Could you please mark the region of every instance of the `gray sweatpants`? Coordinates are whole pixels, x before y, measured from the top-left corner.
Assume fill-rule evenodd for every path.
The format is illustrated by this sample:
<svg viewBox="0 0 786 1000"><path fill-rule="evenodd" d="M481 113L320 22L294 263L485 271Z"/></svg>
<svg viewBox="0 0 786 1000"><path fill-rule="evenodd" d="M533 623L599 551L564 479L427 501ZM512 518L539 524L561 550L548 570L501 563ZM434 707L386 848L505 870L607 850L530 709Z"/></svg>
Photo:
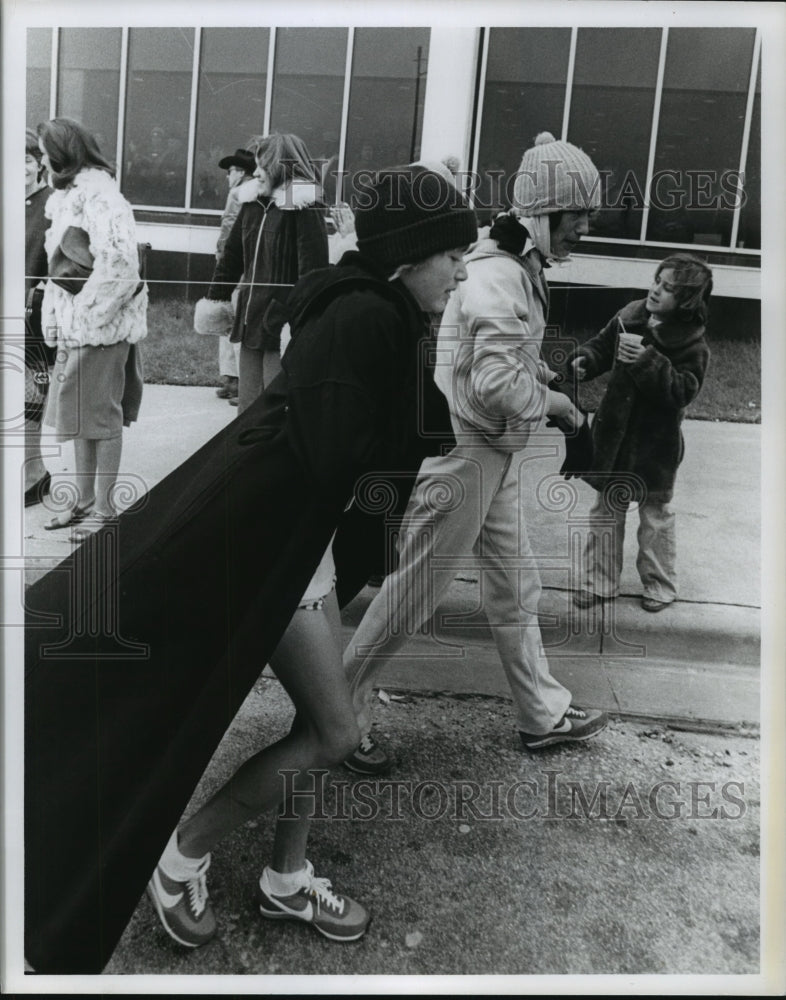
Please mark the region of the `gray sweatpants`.
<svg viewBox="0 0 786 1000"><path fill-rule="evenodd" d="M368 702L375 675L433 615L458 572L480 569L482 607L488 620L516 704L519 729L532 735L548 732L559 721L571 702L571 693L553 678L542 648L537 613L542 587L526 531L526 511L535 498L521 495L518 473L520 458L475 444L458 446L446 456L428 459L424 462L401 531L398 568L389 575L364 616L345 653L345 665L357 707Z"/></svg>

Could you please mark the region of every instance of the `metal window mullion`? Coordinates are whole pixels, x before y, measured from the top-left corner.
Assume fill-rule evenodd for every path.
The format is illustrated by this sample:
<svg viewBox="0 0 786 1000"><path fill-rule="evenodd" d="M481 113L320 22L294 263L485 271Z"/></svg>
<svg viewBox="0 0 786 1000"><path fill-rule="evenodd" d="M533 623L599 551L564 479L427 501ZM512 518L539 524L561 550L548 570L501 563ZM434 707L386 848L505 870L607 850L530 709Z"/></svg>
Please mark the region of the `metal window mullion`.
<svg viewBox="0 0 786 1000"><path fill-rule="evenodd" d="M654 165L658 134L662 93L668 42L668 27L664 27L662 31L661 44L656 82L650 143L644 193L645 197L639 241L641 243L645 243L649 216L650 192L654 170Z"/></svg>
<svg viewBox="0 0 786 1000"><path fill-rule="evenodd" d="M273 81L275 69L276 39L277 31L277 27L270 27L266 84L264 117L262 125L262 135L268 135L270 130L271 117L272 113L272 103Z"/></svg>
<svg viewBox="0 0 786 1000"><path fill-rule="evenodd" d="M52 28L51 51L51 65L52 69L50 79L50 91L49 114L50 119L55 118L57 114L58 82L59 72L59 62L60 32L62 29L56 28Z"/></svg>
<svg viewBox="0 0 786 1000"><path fill-rule="evenodd" d="M122 186L124 159L123 152L124 148L126 107L128 61L129 37L129 27L122 27L121 33L120 71L119 76L116 152L116 174L118 186Z"/></svg>
<svg viewBox="0 0 786 1000"><path fill-rule="evenodd" d="M561 141L567 141L570 113L577 41L577 26L571 29L571 35L568 64L566 78L565 103L564 102Z"/></svg>
<svg viewBox="0 0 786 1000"><path fill-rule="evenodd" d="M201 48L202 27L195 28L192 70L191 97L189 115L189 125L187 151L185 196L185 207L190 208L193 183L196 132L196 119Z"/></svg>
<svg viewBox="0 0 786 1000"><path fill-rule="evenodd" d="M479 150L481 138L482 117L485 95L488 58L488 52L490 41L490 28L486 28L483 33L477 104L474 127L474 147L471 152L472 156L470 167L472 179L478 177ZM475 204L476 186L471 184L470 191L466 192L473 209Z"/></svg>
<svg viewBox="0 0 786 1000"><path fill-rule="evenodd" d="M342 102L341 120L339 134L339 147L338 170L336 197L337 202L341 202L343 198L344 171L346 154L348 121L352 71L353 67L355 28L350 26L348 30L344 86Z"/></svg>
<svg viewBox="0 0 786 1000"><path fill-rule="evenodd" d="M744 184L743 179L747 163L753 109L761 45L761 30L757 28L755 38L745 116L740 156L740 160L737 183L737 196L733 216L730 243L731 249L736 249L742 205L742 196L744 192Z"/></svg>

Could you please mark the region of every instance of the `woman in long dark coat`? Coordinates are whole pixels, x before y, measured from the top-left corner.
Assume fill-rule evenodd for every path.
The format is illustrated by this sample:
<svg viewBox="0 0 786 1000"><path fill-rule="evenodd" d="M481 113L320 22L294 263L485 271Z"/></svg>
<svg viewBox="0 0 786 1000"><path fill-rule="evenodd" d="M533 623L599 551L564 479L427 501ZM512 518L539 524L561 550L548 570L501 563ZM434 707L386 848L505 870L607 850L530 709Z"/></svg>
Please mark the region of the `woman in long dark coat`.
<svg viewBox="0 0 786 1000"><path fill-rule="evenodd" d="M416 468L436 441L423 439L418 368L426 311L441 311L464 271L461 251L476 235L474 215L452 186L436 174L415 169L382 177L357 217L359 254L348 254L337 267L314 272L299 283L289 301L293 339L285 356L284 371L266 394L137 504L29 590L26 659L26 956L38 972L99 972L110 955L210 757L266 661L273 655L364 473ZM296 704L297 716L290 735L251 761L257 798L238 809L234 823L282 802L270 776L289 765L300 771L337 763L357 744L358 732L338 650L316 650L305 644L302 659L276 665L280 679ZM204 882L205 863L182 887L192 912L159 914L170 933L194 930L189 945L208 938L212 918ZM227 831L222 792L185 825L191 841Z"/></svg>

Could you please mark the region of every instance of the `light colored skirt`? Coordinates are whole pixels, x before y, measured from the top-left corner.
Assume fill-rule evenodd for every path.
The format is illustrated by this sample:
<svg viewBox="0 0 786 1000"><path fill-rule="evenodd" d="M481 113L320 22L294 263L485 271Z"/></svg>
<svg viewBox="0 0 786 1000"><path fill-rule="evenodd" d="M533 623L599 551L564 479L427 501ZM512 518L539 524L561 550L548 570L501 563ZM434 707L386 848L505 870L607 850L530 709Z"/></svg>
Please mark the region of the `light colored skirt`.
<svg viewBox="0 0 786 1000"><path fill-rule="evenodd" d="M143 382L140 349L125 341L107 346L67 347L59 343L54 367L51 377L44 422L55 429L56 441L76 439L111 439L121 435L123 426L127 426L137 418L141 401Z"/></svg>

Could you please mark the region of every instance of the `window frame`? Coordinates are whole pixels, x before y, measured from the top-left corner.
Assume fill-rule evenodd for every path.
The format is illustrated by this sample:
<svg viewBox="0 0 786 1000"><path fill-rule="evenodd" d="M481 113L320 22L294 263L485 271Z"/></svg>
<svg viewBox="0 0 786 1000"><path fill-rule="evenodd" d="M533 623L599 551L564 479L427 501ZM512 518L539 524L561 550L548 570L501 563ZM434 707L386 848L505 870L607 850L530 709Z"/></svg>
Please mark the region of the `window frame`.
<svg viewBox="0 0 786 1000"><path fill-rule="evenodd" d="M717 254L731 254L755 258L761 257L761 248L736 247L736 243L742 206L739 197L735 205L729 242L721 245L654 241L646 238L650 204L650 192L653 176L668 46L669 27L662 27L659 58L654 97L651 131L644 191L645 197L639 238L629 238L605 236L587 236L582 239L582 246L593 246L599 253L604 245L616 245L638 249L671 247ZM506 29L490 27L481 32L478 56L478 78L472 129L470 160L472 175L477 175L481 149L482 127L488 67L488 55L492 32ZM740 173L744 174L747 159L758 69L761 56L761 28L756 26L752 53L739 162ZM573 25L571 29L569 56L565 79L565 97L561 141L566 141L569 133L574 69L579 26Z"/></svg>

